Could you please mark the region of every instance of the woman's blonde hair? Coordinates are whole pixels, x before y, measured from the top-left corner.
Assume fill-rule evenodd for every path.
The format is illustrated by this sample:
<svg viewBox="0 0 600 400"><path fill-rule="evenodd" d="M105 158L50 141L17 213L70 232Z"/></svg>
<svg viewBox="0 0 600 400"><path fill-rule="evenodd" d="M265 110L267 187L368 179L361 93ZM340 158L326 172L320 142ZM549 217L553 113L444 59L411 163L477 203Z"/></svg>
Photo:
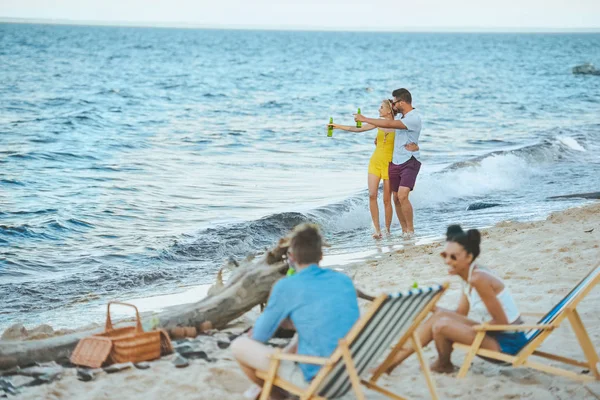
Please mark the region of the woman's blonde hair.
<svg viewBox="0 0 600 400"><path fill-rule="evenodd" d="M382 101L382 104L385 104L389 109L394 117L397 115L397 111L393 109L393 101L388 99L386 99Z"/></svg>

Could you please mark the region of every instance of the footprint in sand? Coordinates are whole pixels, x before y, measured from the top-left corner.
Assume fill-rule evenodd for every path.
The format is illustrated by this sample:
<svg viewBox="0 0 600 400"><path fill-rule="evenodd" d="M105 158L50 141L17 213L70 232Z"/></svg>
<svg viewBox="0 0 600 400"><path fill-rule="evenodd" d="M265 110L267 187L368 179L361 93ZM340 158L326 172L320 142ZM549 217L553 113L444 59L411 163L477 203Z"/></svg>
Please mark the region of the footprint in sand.
<svg viewBox="0 0 600 400"><path fill-rule="evenodd" d="M243 393L248 387L250 383L241 373L236 370L217 367L209 368L210 374L206 380L208 381L212 381L226 391L232 393Z"/></svg>

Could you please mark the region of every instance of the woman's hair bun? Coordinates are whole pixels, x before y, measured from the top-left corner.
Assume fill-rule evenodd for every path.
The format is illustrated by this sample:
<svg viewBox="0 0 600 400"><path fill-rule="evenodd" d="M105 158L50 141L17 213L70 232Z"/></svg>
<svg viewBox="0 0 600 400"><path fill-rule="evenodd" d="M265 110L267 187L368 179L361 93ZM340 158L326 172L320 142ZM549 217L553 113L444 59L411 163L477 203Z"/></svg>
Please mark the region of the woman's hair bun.
<svg viewBox="0 0 600 400"><path fill-rule="evenodd" d="M481 236L480 232L476 229L471 229L466 232L467 237L470 242L479 246L481 242Z"/></svg>
<svg viewBox="0 0 600 400"><path fill-rule="evenodd" d="M476 229L471 229L466 232L462 229L460 225L451 225L447 228L446 237L447 242L454 242L460 244L468 253L473 255L473 260L478 257L480 253L481 233Z"/></svg>
<svg viewBox="0 0 600 400"><path fill-rule="evenodd" d="M460 235L464 235L464 232L460 225L452 225L448 226L446 234L447 240L450 240L455 237Z"/></svg>

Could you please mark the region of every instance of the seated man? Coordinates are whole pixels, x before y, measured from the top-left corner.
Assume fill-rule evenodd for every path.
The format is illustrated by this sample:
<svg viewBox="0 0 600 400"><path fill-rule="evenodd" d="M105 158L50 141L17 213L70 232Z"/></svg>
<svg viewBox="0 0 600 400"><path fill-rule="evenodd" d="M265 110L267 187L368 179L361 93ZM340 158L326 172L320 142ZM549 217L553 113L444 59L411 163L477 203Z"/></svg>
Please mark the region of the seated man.
<svg viewBox="0 0 600 400"><path fill-rule="evenodd" d="M318 264L322 258L322 238L317 226L304 224L294 230L291 240L288 256L296 271L295 275L279 280L273 287L266 308L257 320L250 337L241 336L232 343L232 349L234 356L249 379L261 386L264 382L255 375L256 370L268 371L270 360L269 356L274 352L273 348L265 344L272 336L283 321L287 318L291 320L297 332L297 338L284 351L310 356L329 357L338 345L338 341L345 336L359 317L359 311L356 291L350 278L344 274L328 269L320 268ZM322 366L282 361L277 374L282 378L301 388L307 388Z"/></svg>

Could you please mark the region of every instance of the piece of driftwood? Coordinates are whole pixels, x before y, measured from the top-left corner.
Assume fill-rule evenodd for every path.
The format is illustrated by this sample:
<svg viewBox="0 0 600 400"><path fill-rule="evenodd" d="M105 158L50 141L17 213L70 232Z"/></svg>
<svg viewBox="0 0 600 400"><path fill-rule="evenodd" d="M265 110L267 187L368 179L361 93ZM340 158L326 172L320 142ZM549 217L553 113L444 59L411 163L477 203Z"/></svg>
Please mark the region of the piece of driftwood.
<svg viewBox="0 0 600 400"><path fill-rule="evenodd" d="M157 326L168 331L180 326L195 327L199 333L209 328L220 329L258 305L266 303L271 289L275 282L284 277L288 267L284 259L289 241L284 237L275 248L263 255L255 258L250 258L236 265L231 276L226 283L218 282L209 295L198 302L172 307L157 315L142 318L142 322L154 323L158 320ZM0 370L31 365L38 362L57 361L66 361L80 339L102 331L101 328L41 340L21 341L0 341ZM358 290L358 296L368 301L374 298Z"/></svg>

